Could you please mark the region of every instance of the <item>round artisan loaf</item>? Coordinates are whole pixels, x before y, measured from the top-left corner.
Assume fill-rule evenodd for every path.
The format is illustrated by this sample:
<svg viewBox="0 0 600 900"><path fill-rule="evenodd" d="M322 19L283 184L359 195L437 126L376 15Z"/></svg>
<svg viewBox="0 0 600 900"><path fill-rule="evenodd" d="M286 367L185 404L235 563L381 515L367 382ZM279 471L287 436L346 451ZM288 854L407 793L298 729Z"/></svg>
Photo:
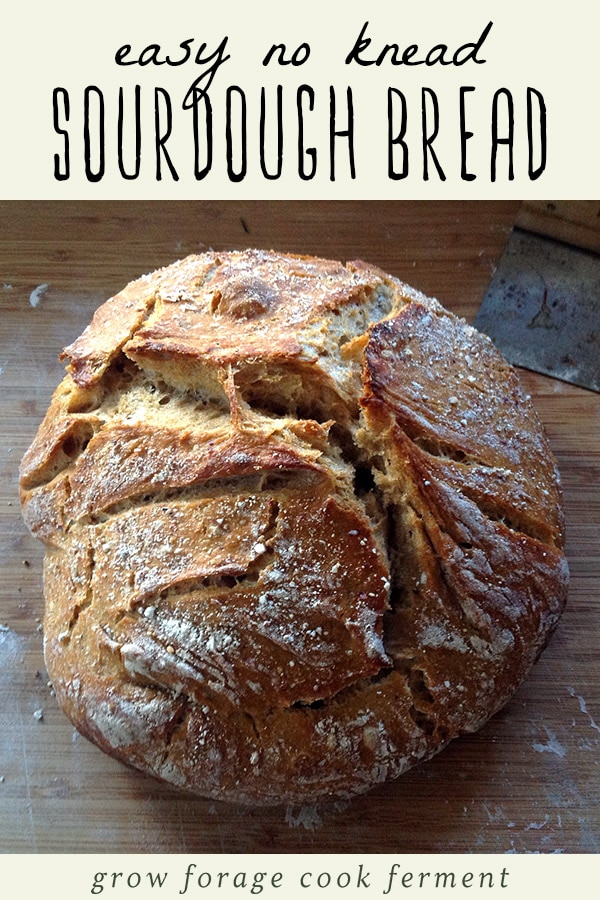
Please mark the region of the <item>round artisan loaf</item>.
<svg viewBox="0 0 600 900"><path fill-rule="evenodd" d="M420 293L370 265L248 250L192 256L137 280L99 308L87 330L64 352L68 371L21 466L22 501L27 525L45 544L45 653L58 701L77 728L105 751L147 772L205 796L255 804L313 801L358 794L433 755L457 735L477 729L510 698L547 642L565 604L567 584L559 478L544 432L514 372L484 336Z"/></svg>

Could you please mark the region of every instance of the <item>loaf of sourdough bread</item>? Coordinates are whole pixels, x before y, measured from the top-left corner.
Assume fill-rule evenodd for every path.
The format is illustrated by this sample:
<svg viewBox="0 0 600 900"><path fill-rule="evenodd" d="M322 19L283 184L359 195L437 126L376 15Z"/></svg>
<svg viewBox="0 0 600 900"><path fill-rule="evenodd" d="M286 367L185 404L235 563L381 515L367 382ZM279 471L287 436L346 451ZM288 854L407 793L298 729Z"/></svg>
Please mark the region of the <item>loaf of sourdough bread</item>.
<svg viewBox="0 0 600 900"><path fill-rule="evenodd" d="M57 699L78 730L104 751L148 773L204 796L251 804L315 801L358 794L430 757L458 735L477 729L511 697L544 647L563 610L568 582L558 470L539 421L513 370L487 339L437 303L373 266L252 250L192 256L137 280L100 307L85 332L63 353L68 369L21 467L22 505L28 528L45 543L45 658Z"/></svg>

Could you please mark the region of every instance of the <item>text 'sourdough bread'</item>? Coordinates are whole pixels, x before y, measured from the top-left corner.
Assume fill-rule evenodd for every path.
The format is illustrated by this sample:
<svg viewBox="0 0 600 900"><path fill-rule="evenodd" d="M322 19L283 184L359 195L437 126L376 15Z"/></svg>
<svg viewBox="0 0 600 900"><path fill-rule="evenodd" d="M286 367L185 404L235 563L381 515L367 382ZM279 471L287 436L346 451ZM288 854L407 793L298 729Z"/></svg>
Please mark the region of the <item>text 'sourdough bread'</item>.
<svg viewBox="0 0 600 900"><path fill-rule="evenodd" d="M249 803L303 802L357 794L434 754L458 734L477 729L511 697L543 649L563 609L567 586L559 478L544 432L514 372L487 339L432 300L372 266L258 251L195 255L135 281L99 308L85 333L63 352L69 369L21 466L22 501L27 525L45 544L45 651L48 670L60 704L79 730L110 755L202 795Z"/></svg>

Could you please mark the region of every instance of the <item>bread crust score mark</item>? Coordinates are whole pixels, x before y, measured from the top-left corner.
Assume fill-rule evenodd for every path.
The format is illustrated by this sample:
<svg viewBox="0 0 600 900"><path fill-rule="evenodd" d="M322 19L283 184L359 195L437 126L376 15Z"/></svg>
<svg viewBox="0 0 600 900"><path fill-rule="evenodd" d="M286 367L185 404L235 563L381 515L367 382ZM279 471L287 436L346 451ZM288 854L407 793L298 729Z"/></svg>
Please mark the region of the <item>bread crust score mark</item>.
<svg viewBox="0 0 600 900"><path fill-rule="evenodd" d="M546 644L564 608L568 583L559 477L545 434L514 372L485 338L430 299L373 266L252 250L192 256L138 280L101 306L86 330L63 354L68 369L21 467L22 506L29 529L45 543L45 657L58 700L77 728L106 752L142 770L199 794L244 803L311 802L361 793L440 751L453 737L478 728L510 698Z"/></svg>

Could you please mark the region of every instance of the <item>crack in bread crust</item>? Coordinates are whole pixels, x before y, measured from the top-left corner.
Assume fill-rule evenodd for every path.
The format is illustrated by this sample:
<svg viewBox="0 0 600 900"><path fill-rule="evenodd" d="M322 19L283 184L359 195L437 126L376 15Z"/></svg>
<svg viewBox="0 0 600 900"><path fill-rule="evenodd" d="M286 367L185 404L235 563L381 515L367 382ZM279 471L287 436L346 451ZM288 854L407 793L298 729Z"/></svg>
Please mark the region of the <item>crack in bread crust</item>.
<svg viewBox="0 0 600 900"><path fill-rule="evenodd" d="M45 655L57 698L76 726L107 752L150 773L207 796L249 803L304 802L355 795L431 756L459 734L479 727L513 694L551 635L565 603L567 582L559 477L545 435L513 371L486 339L424 295L371 266L257 251L242 251L189 257L133 283L99 309L87 331L63 353L69 368L21 468L23 514L32 532L47 544L45 567Z"/></svg>

